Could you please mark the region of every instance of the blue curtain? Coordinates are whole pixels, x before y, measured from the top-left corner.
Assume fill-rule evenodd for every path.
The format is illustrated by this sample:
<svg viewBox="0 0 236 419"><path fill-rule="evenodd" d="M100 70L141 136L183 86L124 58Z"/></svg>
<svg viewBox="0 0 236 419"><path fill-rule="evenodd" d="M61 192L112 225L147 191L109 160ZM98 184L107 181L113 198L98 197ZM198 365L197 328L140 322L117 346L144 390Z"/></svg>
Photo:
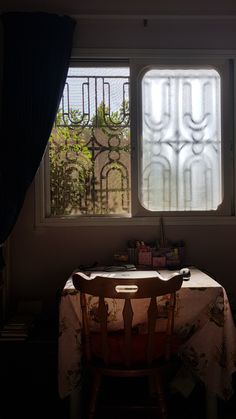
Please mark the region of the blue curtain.
<svg viewBox="0 0 236 419"><path fill-rule="evenodd" d="M0 244L4 242L11 233L23 204L26 192L34 177L43 155L51 131L65 83L70 58L75 21L69 17L45 13L30 13L12 12L1 15L4 38L3 81L2 86L0 144Z"/></svg>

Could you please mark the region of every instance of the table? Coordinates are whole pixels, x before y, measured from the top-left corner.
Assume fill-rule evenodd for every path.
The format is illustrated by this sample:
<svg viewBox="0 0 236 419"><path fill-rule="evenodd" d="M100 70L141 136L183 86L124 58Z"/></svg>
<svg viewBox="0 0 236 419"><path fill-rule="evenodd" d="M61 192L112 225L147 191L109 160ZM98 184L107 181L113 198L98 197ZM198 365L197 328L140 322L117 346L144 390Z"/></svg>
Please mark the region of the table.
<svg viewBox="0 0 236 419"><path fill-rule="evenodd" d="M190 280L184 282L176 297L175 330L186 342L180 347L179 354L184 363L192 374L204 383L209 393L217 396L225 400L229 399L233 393L232 382L232 373L236 371L236 332L227 295L223 287L208 275L197 268L190 268L191 276ZM73 287L71 276L66 283L61 296L59 319L60 326L59 333L59 394L62 399L80 388L81 380L81 314L79 294ZM121 316L119 316L119 306L112 300L109 301L110 323L113 329L119 329L121 325ZM91 297L90 303L91 322L94 322L94 329L96 329L96 322L92 316L96 314L96 297ZM167 278L173 275L173 271L161 270L162 277ZM134 318L134 322L141 323L141 318ZM135 304L143 304L142 300L135 300ZM141 316L142 310L138 310ZM162 327L160 322L158 327Z"/></svg>

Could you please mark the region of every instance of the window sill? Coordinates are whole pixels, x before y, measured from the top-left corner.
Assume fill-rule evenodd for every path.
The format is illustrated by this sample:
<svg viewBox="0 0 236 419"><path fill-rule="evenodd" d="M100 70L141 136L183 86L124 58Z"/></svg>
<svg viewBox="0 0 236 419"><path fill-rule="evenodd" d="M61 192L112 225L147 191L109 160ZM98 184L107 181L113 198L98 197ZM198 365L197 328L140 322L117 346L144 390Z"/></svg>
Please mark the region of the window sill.
<svg viewBox="0 0 236 419"><path fill-rule="evenodd" d="M75 217L56 217L54 218L45 218L40 220L36 220L35 227L78 227L111 226L115 227L118 226L154 226L158 225L160 221L160 217L90 217L85 217L81 218ZM211 225L236 225L236 216L205 216L199 217L188 216L182 217L184 216L177 217L168 216L163 217L165 225L182 226L192 226L196 225L200 226Z"/></svg>

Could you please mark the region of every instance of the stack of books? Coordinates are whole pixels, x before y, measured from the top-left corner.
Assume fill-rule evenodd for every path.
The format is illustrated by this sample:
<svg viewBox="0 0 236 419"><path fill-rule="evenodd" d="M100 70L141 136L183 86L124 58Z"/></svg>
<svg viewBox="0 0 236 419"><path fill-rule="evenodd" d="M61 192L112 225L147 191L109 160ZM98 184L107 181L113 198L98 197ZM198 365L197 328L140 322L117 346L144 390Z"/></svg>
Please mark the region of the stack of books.
<svg viewBox="0 0 236 419"><path fill-rule="evenodd" d="M4 325L0 331L0 342L3 341L24 341L28 338L33 326L33 316L27 315L16 315L8 320Z"/></svg>

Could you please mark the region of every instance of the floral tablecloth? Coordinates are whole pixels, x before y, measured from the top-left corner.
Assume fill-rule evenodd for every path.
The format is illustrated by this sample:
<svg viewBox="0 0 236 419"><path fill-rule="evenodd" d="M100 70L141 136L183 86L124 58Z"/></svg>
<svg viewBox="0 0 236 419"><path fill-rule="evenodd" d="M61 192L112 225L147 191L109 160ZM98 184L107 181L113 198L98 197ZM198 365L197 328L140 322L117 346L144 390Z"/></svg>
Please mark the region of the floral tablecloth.
<svg viewBox="0 0 236 419"><path fill-rule="evenodd" d="M185 340L178 353L185 364L193 374L204 382L207 388L221 398L226 400L230 398L233 393L232 382L232 373L236 371L236 332L227 296L223 287L209 276L196 268L191 268L191 277L189 281L185 281L177 294L177 299L175 318L175 331ZM79 293L74 289L71 276L66 283L62 293L60 304L59 355L58 364L59 378L59 393L61 398L68 396L81 384L81 314ZM108 300L110 329L118 329L122 326L121 307L114 300ZM89 306L90 319L96 331L97 324L96 319L97 300L95 297L90 297ZM134 319L135 324L143 325L142 314L145 300L133 300L134 304L138 306L138 314ZM166 270L160 272L163 278L168 278L174 273ZM163 319L157 322L158 328L162 328ZM165 304L165 297L160 297L163 301L163 308Z"/></svg>

